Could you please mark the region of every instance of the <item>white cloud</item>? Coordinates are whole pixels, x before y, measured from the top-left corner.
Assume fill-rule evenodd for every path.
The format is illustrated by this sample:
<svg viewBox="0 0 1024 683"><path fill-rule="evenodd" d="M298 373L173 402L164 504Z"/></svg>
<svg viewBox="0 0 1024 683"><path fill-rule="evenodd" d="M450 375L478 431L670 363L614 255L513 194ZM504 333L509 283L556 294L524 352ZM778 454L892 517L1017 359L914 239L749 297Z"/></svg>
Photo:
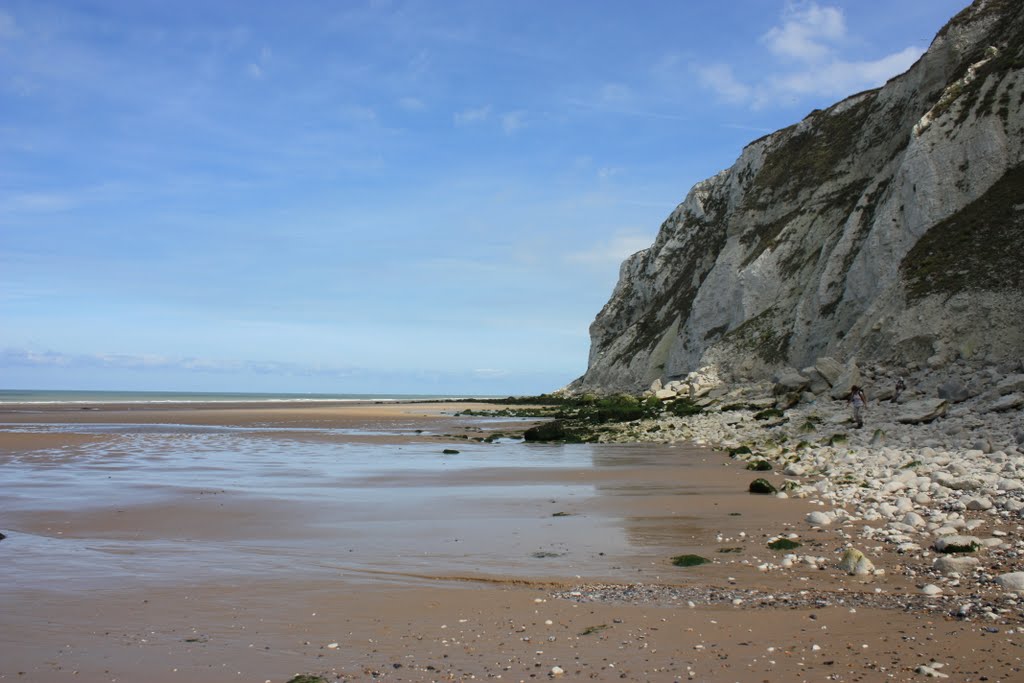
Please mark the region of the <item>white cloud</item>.
<svg viewBox="0 0 1024 683"><path fill-rule="evenodd" d="M700 83L713 92L723 101L731 103L742 103L749 100L753 92L753 88L739 81L734 74L731 66L724 64L711 64L702 66L695 66L694 70Z"/></svg>
<svg viewBox="0 0 1024 683"><path fill-rule="evenodd" d="M604 266L608 264L617 264L633 254L651 246L653 242L653 237L632 231L618 233L605 242L596 244L589 249L567 255L566 259L570 262Z"/></svg>
<svg viewBox="0 0 1024 683"><path fill-rule="evenodd" d="M485 121L491 116L491 105L485 105L477 108L464 110L460 112L455 112L454 119L455 124L460 126L476 124Z"/></svg>
<svg viewBox="0 0 1024 683"><path fill-rule="evenodd" d="M923 53L923 49L908 47L901 51L873 61L858 61L854 62L837 60L816 68L778 75L769 79L766 95L776 96L797 95L817 95L842 96L855 92L882 85L890 78L908 69Z"/></svg>
<svg viewBox="0 0 1024 683"><path fill-rule="evenodd" d="M783 24L772 28L761 38L773 54L803 61L817 61L826 57L832 52L828 44L842 40L846 34L845 20L841 10L833 7L822 7L813 2L805 4L788 3L784 11Z"/></svg>
<svg viewBox="0 0 1024 683"><path fill-rule="evenodd" d="M910 47L874 60L851 60L842 58L838 48L847 40L847 27L841 9L811 2L791 3L785 7L781 24L772 28L761 37L769 53L780 60L776 71L756 80L745 82L737 78L731 65L723 63L699 64L691 67L701 85L716 95L722 102L759 108L769 107L778 102L792 102L794 98L813 96L837 98L882 85L889 79L905 71L925 52L918 47Z"/></svg>

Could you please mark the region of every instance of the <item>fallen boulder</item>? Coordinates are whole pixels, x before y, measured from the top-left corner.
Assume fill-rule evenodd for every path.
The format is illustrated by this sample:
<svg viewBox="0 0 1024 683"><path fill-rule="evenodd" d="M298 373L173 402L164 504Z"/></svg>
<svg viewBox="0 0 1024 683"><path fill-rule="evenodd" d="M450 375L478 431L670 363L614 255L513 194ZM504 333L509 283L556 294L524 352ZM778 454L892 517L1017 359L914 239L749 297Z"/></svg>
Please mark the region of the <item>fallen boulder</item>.
<svg viewBox="0 0 1024 683"><path fill-rule="evenodd" d="M1024 572L1012 572L996 577L995 582L1000 586L1009 591L1016 592L1024 592Z"/></svg>
<svg viewBox="0 0 1024 683"><path fill-rule="evenodd" d="M980 539L974 536L956 535L947 535L939 538L934 542L933 547L937 552L946 553L966 553L976 551L981 545Z"/></svg>
<svg viewBox="0 0 1024 683"><path fill-rule="evenodd" d="M946 414L950 403L944 399L926 399L907 403L902 406L901 411L896 420L903 424L919 424L928 423Z"/></svg>

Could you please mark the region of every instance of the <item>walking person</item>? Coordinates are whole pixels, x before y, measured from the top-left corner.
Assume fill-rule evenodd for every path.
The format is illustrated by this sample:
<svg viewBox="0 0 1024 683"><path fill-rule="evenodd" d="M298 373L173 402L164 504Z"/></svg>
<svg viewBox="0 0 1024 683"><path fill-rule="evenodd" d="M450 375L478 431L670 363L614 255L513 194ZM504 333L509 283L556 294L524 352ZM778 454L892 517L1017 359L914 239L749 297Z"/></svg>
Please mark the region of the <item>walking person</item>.
<svg viewBox="0 0 1024 683"><path fill-rule="evenodd" d="M891 401L893 403L897 403L900 396L905 389L906 385L903 377L901 375L897 381L895 385L894 392Z"/></svg>
<svg viewBox="0 0 1024 683"><path fill-rule="evenodd" d="M867 400L864 391L859 386L854 385L851 390L848 400L851 406L853 414L853 418L856 428L863 428L863 416L866 409Z"/></svg>

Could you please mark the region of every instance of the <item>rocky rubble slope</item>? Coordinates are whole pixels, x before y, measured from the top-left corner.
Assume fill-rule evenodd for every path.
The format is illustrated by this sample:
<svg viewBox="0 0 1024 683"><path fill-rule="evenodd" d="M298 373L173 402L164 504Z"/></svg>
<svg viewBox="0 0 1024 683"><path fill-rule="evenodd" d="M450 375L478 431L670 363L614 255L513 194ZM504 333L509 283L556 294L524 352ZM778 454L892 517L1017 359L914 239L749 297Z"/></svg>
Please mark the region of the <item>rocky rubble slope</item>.
<svg viewBox="0 0 1024 683"><path fill-rule="evenodd" d="M704 410L689 417L664 416L621 425L602 434L601 442L696 443L728 451L751 464L751 479L762 478L782 497L807 498L821 507L806 517L806 534L824 526L839 532L849 546L842 558L789 554L780 563L758 566L761 571L838 568L867 577L900 571L919 582L921 594L957 617L1017 621L1024 617L1024 419L1024 366L1020 362L978 371L962 360L937 371L924 367L905 376L907 388L895 402L892 398L896 377L881 366L844 366L825 360L823 368L836 382L852 373L867 389L869 402L864 428L855 430L846 401L833 399L827 382L814 383L792 370L780 372L775 382L678 387ZM670 402L678 393L657 383L650 390Z"/></svg>
<svg viewBox="0 0 1024 683"><path fill-rule="evenodd" d="M1020 357L1024 345L1024 105L1024 4L1016 0L979 0L952 19L913 67L879 89L854 95L824 111L814 111L801 122L751 143L731 168L696 185L663 224L654 244L625 261L612 297L591 326L592 344L587 373L568 388L573 391L642 391L658 378L666 383L692 374L719 381L766 379L778 366L811 367L822 357L901 366L917 362L937 369L960 359L981 367Z"/></svg>

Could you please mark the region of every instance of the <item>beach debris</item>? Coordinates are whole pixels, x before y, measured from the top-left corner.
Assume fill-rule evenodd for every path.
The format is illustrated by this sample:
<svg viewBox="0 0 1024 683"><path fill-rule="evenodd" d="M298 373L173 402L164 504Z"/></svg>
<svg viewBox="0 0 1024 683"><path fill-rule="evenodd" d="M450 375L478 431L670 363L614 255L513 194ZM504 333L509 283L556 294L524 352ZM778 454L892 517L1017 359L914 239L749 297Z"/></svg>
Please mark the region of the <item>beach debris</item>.
<svg viewBox="0 0 1024 683"><path fill-rule="evenodd" d="M948 674L941 673L938 669L942 665L938 665L933 662L931 666L925 665L919 665L915 670L915 672L930 678L949 678Z"/></svg>
<svg viewBox="0 0 1024 683"><path fill-rule="evenodd" d="M550 673L551 676L560 676L565 673L564 669L556 665L551 668Z"/></svg>
<svg viewBox="0 0 1024 683"><path fill-rule="evenodd" d="M446 455L453 455L458 454L461 452L459 450L448 448L444 449L443 449L442 453Z"/></svg>

